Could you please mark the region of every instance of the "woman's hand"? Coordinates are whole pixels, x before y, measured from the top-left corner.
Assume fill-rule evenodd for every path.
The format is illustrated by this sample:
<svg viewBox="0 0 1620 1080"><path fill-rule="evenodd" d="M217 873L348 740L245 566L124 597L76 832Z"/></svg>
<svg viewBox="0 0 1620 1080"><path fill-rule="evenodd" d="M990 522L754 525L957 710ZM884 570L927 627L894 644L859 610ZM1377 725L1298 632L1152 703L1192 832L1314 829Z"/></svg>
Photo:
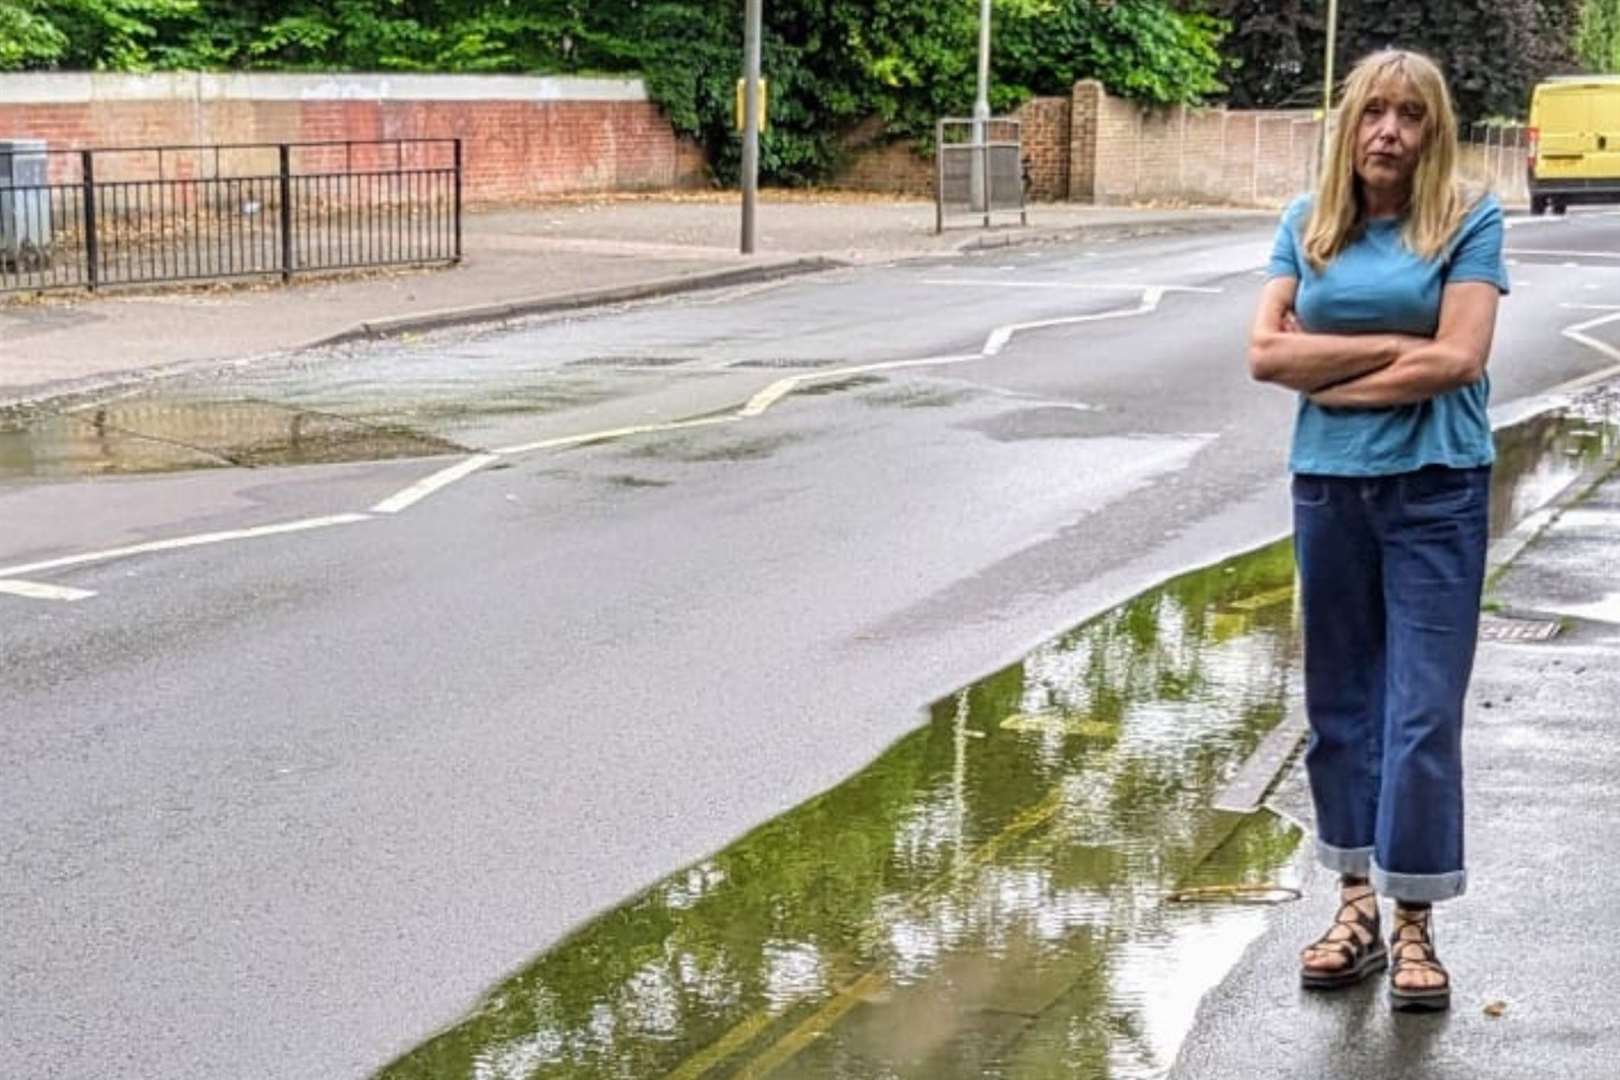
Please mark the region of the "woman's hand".
<svg viewBox="0 0 1620 1080"><path fill-rule="evenodd" d="M1250 375L1258 381L1273 383L1301 392L1312 393L1384 368L1395 362L1409 345L1397 334L1342 335L1320 334L1304 331L1294 307L1299 282L1293 278L1273 278L1264 286L1251 330L1249 357Z"/></svg>

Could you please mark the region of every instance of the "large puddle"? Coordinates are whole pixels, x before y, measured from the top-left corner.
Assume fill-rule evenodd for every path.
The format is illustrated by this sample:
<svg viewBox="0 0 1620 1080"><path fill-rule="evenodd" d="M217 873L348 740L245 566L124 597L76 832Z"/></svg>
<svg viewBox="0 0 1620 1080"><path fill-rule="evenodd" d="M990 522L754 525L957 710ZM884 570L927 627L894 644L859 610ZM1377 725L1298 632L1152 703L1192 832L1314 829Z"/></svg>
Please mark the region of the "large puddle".
<svg viewBox="0 0 1620 1080"><path fill-rule="evenodd" d="M370 461L466 452L451 441L398 426L367 423L328 413L298 409L258 400L190 401L132 398L63 412L15 410L0 413L0 478L51 478L162 472L232 466L250 467Z"/></svg>
<svg viewBox="0 0 1620 1080"><path fill-rule="evenodd" d="M1521 521L1549 503L1579 477L1620 457L1620 397L1596 392L1565 408L1541 414L1497 432L1498 459L1494 468L1491 513L1491 536L1502 536Z"/></svg>
<svg viewBox="0 0 1620 1080"><path fill-rule="evenodd" d="M1298 697L1292 554L1287 542L1174 579L1054 640L1025 659L931 706L927 725L903 739L863 772L585 926L497 987L463 1020L377 1073L380 1080L516 1080L535 1077L1023 1077L1148 1078L1166 1073L1200 1003L1265 926L1264 904L1289 898L1302 831L1266 809L1247 817L1211 809L1215 796ZM1538 417L1500 433L1493 531L1498 536L1620 449L1620 431L1605 412L1588 408Z"/></svg>
<svg viewBox="0 0 1620 1080"><path fill-rule="evenodd" d="M933 706L929 721L860 774L593 922L496 988L467 1019L382 1071L383 1078L878 1076L1154 1076L1166 1067L1200 997L1262 928L1263 911L1216 891L1216 902L1176 902L1174 894L1200 886L1287 886L1299 829L1265 812L1248 818L1209 810L1213 795L1285 711L1295 675L1291 553L1282 545L1180 578L1080 627L1012 666Z"/></svg>

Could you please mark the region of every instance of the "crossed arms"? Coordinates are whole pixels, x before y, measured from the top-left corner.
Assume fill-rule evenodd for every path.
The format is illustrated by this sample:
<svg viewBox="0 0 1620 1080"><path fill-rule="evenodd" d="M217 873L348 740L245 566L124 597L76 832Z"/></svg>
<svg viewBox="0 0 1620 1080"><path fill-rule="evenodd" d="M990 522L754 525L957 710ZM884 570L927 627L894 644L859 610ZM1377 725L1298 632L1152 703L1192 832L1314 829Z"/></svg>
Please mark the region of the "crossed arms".
<svg viewBox="0 0 1620 1080"><path fill-rule="evenodd" d="M1252 378L1303 392L1321 406L1373 408L1418 403L1478 381L1483 376L1494 334L1499 294L1494 283L1468 281L1445 286L1438 330L1433 338L1394 334L1321 335L1304 331L1293 316L1298 280L1286 277L1272 279L1264 287L1250 336L1249 368Z"/></svg>

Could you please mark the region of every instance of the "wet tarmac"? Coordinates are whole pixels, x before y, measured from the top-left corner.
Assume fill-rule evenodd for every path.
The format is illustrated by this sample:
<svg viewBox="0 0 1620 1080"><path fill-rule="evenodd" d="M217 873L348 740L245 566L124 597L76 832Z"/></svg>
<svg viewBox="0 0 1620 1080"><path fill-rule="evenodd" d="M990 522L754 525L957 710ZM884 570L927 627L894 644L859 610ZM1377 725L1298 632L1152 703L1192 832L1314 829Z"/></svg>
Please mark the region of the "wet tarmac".
<svg viewBox="0 0 1620 1080"><path fill-rule="evenodd" d="M1298 827L1267 813L1248 817L1209 810L1211 796L1283 713L1295 675L1291 553L1281 545L1174 580L1065 635L1012 666L933 706L929 725L905 738L864 772L588 925L491 992L467 1019L379 1073L382 1078L580 1076L1154 1076L1166 1067L1201 995L1264 925L1257 901L1285 899Z"/></svg>
<svg viewBox="0 0 1620 1080"><path fill-rule="evenodd" d="M1202 1000L1267 926L1265 906L1297 898L1300 826L1269 808L1246 816L1210 809L1216 795L1294 703L1299 680L1291 551L1287 542L1174 579L1052 641L1020 662L933 705L928 722L855 777L593 921L494 989L466 1018L380 1071L379 1080L454 1077L628 1076L721 1077L1160 1077L1168 1070ZM1500 433L1493 534L1502 535L1583 473L1615 458L1620 434L1611 417L1587 407L1535 417Z"/></svg>
<svg viewBox="0 0 1620 1080"><path fill-rule="evenodd" d="M604 401L625 391L607 371L588 375L565 371L532 382L526 389L486 390L474 398L457 398L452 387L412 384L381 389L351 415L337 411L352 394L330 390L316 409L285 387L286 401L218 395L205 384L180 382L162 392L67 407L0 410L0 480L159 473L205 468L348 463L473 452L485 447L459 434ZM1592 461L1613 453L1620 436L1620 416L1589 408L1549 412L1500 431L1493 529L1499 533L1563 488ZM873 407L936 408L958 405L977 391L870 376L857 376L807 385L794 392L802 398L844 394ZM1016 435L988 432L998 438L1058 438L1082 436L1089 431L1083 405L1011 413L998 426L1016 428ZM733 449L716 451L713 460L757 457L772 447L738 432ZM692 453L677 436L637 450L640 455L681 457ZM616 374L633 379L640 366L633 363Z"/></svg>
<svg viewBox="0 0 1620 1080"><path fill-rule="evenodd" d="M199 400L134 397L60 412L36 410L0 412L0 479L42 479L169 472L209 468L348 463L466 452L459 445L437 436L397 426L376 424L252 399Z"/></svg>

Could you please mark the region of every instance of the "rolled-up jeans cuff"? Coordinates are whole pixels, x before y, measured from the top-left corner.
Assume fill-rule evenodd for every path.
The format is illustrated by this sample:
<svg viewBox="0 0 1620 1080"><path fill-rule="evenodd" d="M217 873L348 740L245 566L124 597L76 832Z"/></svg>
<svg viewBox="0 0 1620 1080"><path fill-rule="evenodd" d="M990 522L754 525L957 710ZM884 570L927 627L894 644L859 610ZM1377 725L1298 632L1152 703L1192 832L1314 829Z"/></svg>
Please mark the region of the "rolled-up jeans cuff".
<svg viewBox="0 0 1620 1080"><path fill-rule="evenodd" d="M1460 897L1466 892L1467 876L1464 870L1438 874L1406 874L1387 871L1375 864L1371 869L1371 881L1377 893L1400 901L1427 903L1444 901Z"/></svg>
<svg viewBox="0 0 1620 1080"><path fill-rule="evenodd" d="M1317 856L1323 866L1340 874L1346 874L1359 877L1367 877L1370 873L1375 848L1371 847L1348 849L1335 847L1318 838L1316 842Z"/></svg>

